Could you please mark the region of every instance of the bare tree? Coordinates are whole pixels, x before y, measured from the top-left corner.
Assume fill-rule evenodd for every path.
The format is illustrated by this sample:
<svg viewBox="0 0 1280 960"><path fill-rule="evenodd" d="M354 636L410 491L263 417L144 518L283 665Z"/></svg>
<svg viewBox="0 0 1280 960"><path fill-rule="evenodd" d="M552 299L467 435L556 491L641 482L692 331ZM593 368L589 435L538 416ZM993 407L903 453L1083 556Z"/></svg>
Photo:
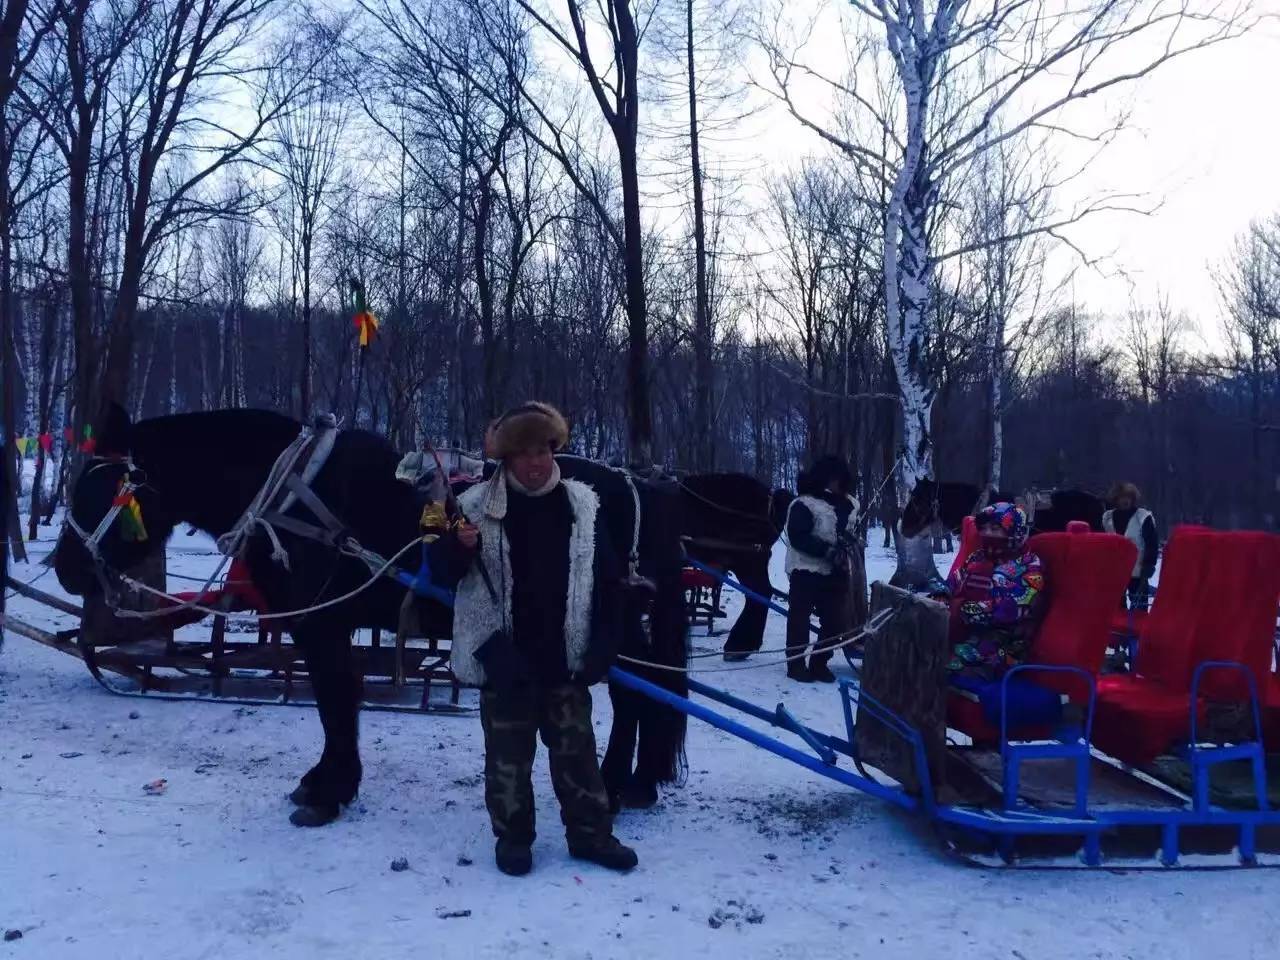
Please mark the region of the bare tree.
<svg viewBox="0 0 1280 960"><path fill-rule="evenodd" d="M979 157L1003 143L1034 132L1045 140L1057 135L1104 143L1113 138L1124 120L1109 120L1092 129L1074 125L1069 106L1145 77L1172 59L1241 34L1250 22L1245 11L1215 4L1190 6L1182 0L1094 0L1061 9L995 0L942 0L894 5L884 0L852 0L855 57L845 75L831 78L798 59L776 33L766 38L773 90L800 123L820 136L887 192L883 268L888 343L901 396L904 438L900 496L932 471L931 409L938 393L924 356L938 265L969 252L964 243L949 248L934 231L948 194ZM1026 229L1055 234L1098 210L1133 207L1126 197L1094 197L1076 209L1059 211ZM803 83L816 84L837 97L843 112L839 119L816 116L798 94ZM867 128L885 132L886 150L877 147L877 138L858 134ZM877 69L880 57L887 57L888 70Z"/></svg>
<svg viewBox="0 0 1280 960"><path fill-rule="evenodd" d="M1224 371L1247 385L1250 463L1248 488L1251 519L1261 525L1263 512L1263 435L1268 426L1264 404L1272 357L1280 358L1280 245L1280 222L1254 222L1237 241L1228 263L1217 271L1217 281L1226 310L1225 331L1229 348Z"/></svg>
<svg viewBox="0 0 1280 960"><path fill-rule="evenodd" d="M16 559L25 560L17 506L19 487L15 455L16 417L14 349L12 224L14 187L11 179L17 130L11 122L11 101L27 69L35 58L53 26L55 14L43 6L31 7L30 0L5 0L0 15L0 378L4 379L0 414L5 438L3 469L6 475L10 501L0 505L8 533L6 551L11 549Z"/></svg>
<svg viewBox="0 0 1280 960"><path fill-rule="evenodd" d="M557 117L550 97L544 95L529 81L507 71L528 111L520 123L527 134L561 164L567 176L600 219L621 261L625 282L628 335L626 375L629 460L636 465L653 463L653 426L649 364L649 335L644 232L642 223L639 166L640 67L643 15L632 0L605 0L592 8L578 0L564 0L563 18L540 0L512 0L513 7L539 27L546 41L573 64L595 103L613 142L622 212L622 225L593 185L597 180L588 167L590 154L568 119ZM488 42L499 56L507 60L525 28L511 9L499 3L485 20ZM490 102L501 103L504 95L482 80L478 88ZM452 54L439 44L436 49L444 57Z"/></svg>
<svg viewBox="0 0 1280 960"><path fill-rule="evenodd" d="M1002 140L975 158L972 175L967 179L965 242L972 251L970 276L982 325L979 352L985 363L986 408L984 417L987 459L983 479L989 488L1000 488L1003 478L1003 419L1011 399L1008 392L1024 349L1034 342L1045 309L1048 236L1037 229L1050 215L1054 183L1048 171L1042 167L1039 153L1024 140Z"/></svg>
<svg viewBox="0 0 1280 960"><path fill-rule="evenodd" d="M1150 498L1162 522L1167 522L1171 504L1171 479L1175 469L1172 457L1172 430L1171 418L1175 387L1186 366L1183 342L1190 325L1186 315L1175 312L1166 298L1160 298L1152 309L1136 309L1131 312L1125 343L1139 392L1139 397L1149 428L1145 432L1148 446L1147 461L1157 484Z"/></svg>
<svg viewBox="0 0 1280 960"><path fill-rule="evenodd" d="M337 44L345 27L345 20L322 21L307 13L298 19L279 56L284 68L274 76L279 100L297 99L291 109L281 111L275 119L272 152L274 169L284 182L288 203L276 217L288 217L287 239L294 268L293 288L300 291L302 301L299 333L301 360L298 415L305 419L312 414L313 331L312 326L314 257L319 234L329 214L330 194L341 168L341 147L348 123L349 109L339 87L341 76L336 60Z"/></svg>
<svg viewBox="0 0 1280 960"><path fill-rule="evenodd" d="M244 359L245 317L260 268L263 254L263 243L253 220L246 217L224 217L214 225L213 258L214 283L222 309L218 365L219 403L226 407L245 406L247 402ZM232 195L225 200L227 208L236 209L248 206L251 187L243 178L232 175L224 188Z"/></svg>

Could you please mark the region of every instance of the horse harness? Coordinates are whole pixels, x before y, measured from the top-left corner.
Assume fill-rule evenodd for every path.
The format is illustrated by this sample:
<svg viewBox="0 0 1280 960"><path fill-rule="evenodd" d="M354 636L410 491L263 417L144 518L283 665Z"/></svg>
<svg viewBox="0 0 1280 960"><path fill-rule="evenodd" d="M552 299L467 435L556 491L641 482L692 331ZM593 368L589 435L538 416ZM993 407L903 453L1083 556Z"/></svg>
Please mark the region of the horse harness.
<svg viewBox="0 0 1280 960"><path fill-rule="evenodd" d="M231 558L240 555L253 531L261 530L272 543L272 559L288 570L290 557L279 538L276 528L339 550L345 549L369 565L383 559L363 549L347 532L346 528L310 487L333 450L339 423L332 414L316 417L314 428L303 426L296 438L283 450L274 463L267 480L231 530L216 541L223 558L196 598L208 591ZM69 511L64 519L90 555L98 581L113 607L118 606L118 593L108 576L109 570L99 548L102 539L124 511L132 507L135 492L146 485L146 473L128 455L92 457L90 471L117 464L126 469L111 506L91 533L79 525ZM308 508L320 524L285 515L298 502ZM172 609L155 613L173 613Z"/></svg>
<svg viewBox="0 0 1280 960"><path fill-rule="evenodd" d="M316 417L314 428L304 426L276 460L264 484L232 529L216 541L223 559L196 598L210 589L230 558L240 555L253 532L262 531L272 543L272 559L289 570L289 554L277 535L277 529L337 550L363 562L374 575L367 586L385 574L408 586L413 592L439 598L440 588L430 589L425 548L417 575L410 576L394 569L391 562L362 546L310 486L332 452L339 424L332 414ZM90 470L117 463L125 466L125 474L111 507L91 533L82 528L68 512L65 522L80 539L93 560L95 574L112 607L118 607L118 593L110 581L108 568L99 548L102 539L132 501L134 492L146 484L145 474L128 455L120 457L94 457L99 463ZM641 523L641 501L631 474L618 470L632 497L634 518L625 585L651 593L657 589L651 580L639 574L639 546ZM318 522L311 522L286 514L296 503L305 506ZM138 617L172 614L171 608L148 613L136 611ZM179 604L177 608L196 605L193 599Z"/></svg>

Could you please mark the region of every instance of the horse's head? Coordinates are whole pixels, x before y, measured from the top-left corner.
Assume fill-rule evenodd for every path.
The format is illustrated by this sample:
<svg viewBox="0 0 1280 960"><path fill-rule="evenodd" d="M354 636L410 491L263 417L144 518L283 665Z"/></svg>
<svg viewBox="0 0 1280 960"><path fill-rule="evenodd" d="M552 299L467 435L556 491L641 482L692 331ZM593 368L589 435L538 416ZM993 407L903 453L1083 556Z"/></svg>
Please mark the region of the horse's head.
<svg viewBox="0 0 1280 960"><path fill-rule="evenodd" d="M930 526L940 517L940 486L932 479L920 479L912 490L901 514L901 523L903 534L908 537L914 537Z"/></svg>
<svg viewBox="0 0 1280 960"><path fill-rule="evenodd" d="M175 522L132 448L132 426L124 410L112 405L97 433L95 451L84 463L71 488L69 514L58 539L53 566L61 586L72 594L86 596L101 590L101 573L134 569L155 550L162 549Z"/></svg>

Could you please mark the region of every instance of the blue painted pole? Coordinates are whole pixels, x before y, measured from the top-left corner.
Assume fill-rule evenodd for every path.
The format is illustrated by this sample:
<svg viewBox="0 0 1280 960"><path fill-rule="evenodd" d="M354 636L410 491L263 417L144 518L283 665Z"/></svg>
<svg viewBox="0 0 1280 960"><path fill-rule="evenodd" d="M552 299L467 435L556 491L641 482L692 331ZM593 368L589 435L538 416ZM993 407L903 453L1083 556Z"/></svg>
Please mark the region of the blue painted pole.
<svg viewBox="0 0 1280 960"><path fill-rule="evenodd" d="M768 710L748 701L690 678L688 682L690 691L715 701L783 729L790 729L799 734L799 730L795 730L787 724L780 722L777 712ZM805 726L802 728L825 747L852 757L853 751L849 742Z"/></svg>
<svg viewBox="0 0 1280 960"><path fill-rule="evenodd" d="M744 594L748 599L765 606L769 609L784 616L788 616L788 610L772 600L745 586L736 580L697 560L690 558L686 558L686 562L689 566L702 572L712 577L723 584ZM811 634L820 635L820 630L811 623L809 627Z"/></svg>
<svg viewBox="0 0 1280 960"><path fill-rule="evenodd" d="M611 680L681 712L706 722L738 738L793 762L827 778L870 794L907 810L917 810L920 802L898 788L887 786L838 767L825 763L817 757L802 751L645 680L617 667L612 667L609 672Z"/></svg>

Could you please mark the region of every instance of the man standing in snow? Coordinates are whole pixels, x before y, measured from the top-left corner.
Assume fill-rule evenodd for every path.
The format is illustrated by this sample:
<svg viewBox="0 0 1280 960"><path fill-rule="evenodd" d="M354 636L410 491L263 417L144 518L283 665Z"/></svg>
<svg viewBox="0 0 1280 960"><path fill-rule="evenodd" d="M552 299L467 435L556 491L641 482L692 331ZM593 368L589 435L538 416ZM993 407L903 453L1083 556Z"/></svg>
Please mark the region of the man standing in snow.
<svg viewBox="0 0 1280 960"><path fill-rule="evenodd" d="M1138 547L1138 555L1127 592L1129 609L1143 611L1147 610L1150 578L1154 575L1159 553L1159 539L1152 512L1141 507L1139 489L1132 483L1118 483L1112 488L1109 498L1113 508L1104 513L1102 523L1105 532L1124 536Z"/></svg>
<svg viewBox="0 0 1280 960"><path fill-rule="evenodd" d="M621 574L603 524L596 522L600 499L586 483L562 479L554 454L568 442L568 426L559 412L547 404L529 403L507 412L489 426L485 454L501 463L495 476L463 493L458 504L470 523L458 533L470 562L458 586L454 615L451 667L460 681L481 687L481 718L485 741L485 798L495 837L497 867L511 876L524 875L531 869L535 806L530 776L539 733L548 751L550 768L571 855L619 871L635 867L637 854L613 837L609 802L597 759L588 686L605 676L621 629Z"/></svg>
<svg viewBox="0 0 1280 960"><path fill-rule="evenodd" d="M786 645L788 678L803 682L834 682L835 678L828 665L833 653L819 642L806 664L804 654L810 643L810 616L818 613L821 639L837 642L853 627L854 579L850 572L861 571L862 547L857 535L858 503L850 494L852 475L847 463L840 457L830 456L818 460L810 469L801 473L797 486L800 496L790 505L786 525L787 554L785 566L790 582ZM858 603L860 611L865 614L865 595Z"/></svg>

